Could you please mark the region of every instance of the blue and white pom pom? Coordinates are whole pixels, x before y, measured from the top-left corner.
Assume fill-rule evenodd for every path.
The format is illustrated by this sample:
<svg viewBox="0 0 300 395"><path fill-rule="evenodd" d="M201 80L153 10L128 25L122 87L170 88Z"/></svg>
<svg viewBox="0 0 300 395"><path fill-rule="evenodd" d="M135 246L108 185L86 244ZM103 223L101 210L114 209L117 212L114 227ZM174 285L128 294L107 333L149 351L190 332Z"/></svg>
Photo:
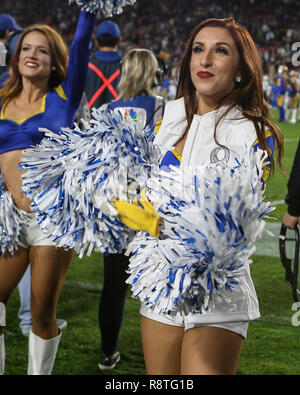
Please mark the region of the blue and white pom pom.
<svg viewBox="0 0 300 395"><path fill-rule="evenodd" d="M10 192L4 189L4 184L2 181L1 172L0 174L0 247L0 256L4 255L7 253L13 255L18 248L18 244L22 227L22 225L26 220L26 213L18 208L15 204L13 200Z"/></svg>
<svg viewBox="0 0 300 395"><path fill-rule="evenodd" d="M83 131L77 125L74 129L62 128L60 133L54 133L48 130L44 130L45 136L40 145L24 152L21 166L26 172L22 174L23 180L23 191L32 202L32 210L37 212L37 217L40 227L58 246L66 249L73 248L81 255L89 248L87 255L95 248L104 253L114 253L121 252L128 244L135 234L119 221L117 212L111 203L116 199L131 201L136 197L139 188L144 188L148 179L152 161L158 162L159 152L153 145L149 145L144 137L144 133L132 119L125 118L106 109L94 109L92 114L93 118L89 123L83 121Z"/></svg>
<svg viewBox="0 0 300 395"><path fill-rule="evenodd" d="M122 13L125 6L131 5L135 4L136 0L69 0L69 4L76 2L78 6L90 13L96 13L100 12L105 18L111 17L114 15Z"/></svg>
<svg viewBox="0 0 300 395"><path fill-rule="evenodd" d="M237 166L233 168L226 168L216 165L194 168L173 168L171 172L163 172L149 179L147 196L165 223L158 239L139 233L128 248L127 253L132 254L129 267L130 276L127 282L132 285L133 298L138 298L149 307L164 313L175 311L188 302L194 312L202 312L210 309L218 298L230 299L245 264L251 263L249 258L255 250L255 242L260 237L264 227L263 218L274 208L263 200L263 185L261 181L263 163L262 150L256 153L251 150L249 160L241 163L237 160Z"/></svg>

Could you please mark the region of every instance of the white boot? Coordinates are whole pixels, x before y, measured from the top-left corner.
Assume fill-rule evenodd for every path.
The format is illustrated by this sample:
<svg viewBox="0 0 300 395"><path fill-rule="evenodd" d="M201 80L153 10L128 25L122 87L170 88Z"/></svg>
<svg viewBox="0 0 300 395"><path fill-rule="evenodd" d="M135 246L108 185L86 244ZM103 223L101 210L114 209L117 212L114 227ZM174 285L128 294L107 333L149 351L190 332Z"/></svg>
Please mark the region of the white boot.
<svg viewBox="0 0 300 395"><path fill-rule="evenodd" d="M5 362L5 350L4 335L3 333L0 337L0 375L2 375L4 374ZM6 310L5 306L1 301L0 304L0 327L4 327L6 324Z"/></svg>
<svg viewBox="0 0 300 395"><path fill-rule="evenodd" d="M285 111L285 118L287 122L289 120L289 116L291 111L291 109L287 108Z"/></svg>
<svg viewBox="0 0 300 395"><path fill-rule="evenodd" d="M28 367L28 375L51 375L57 351L61 336L61 331L59 335L51 339L44 339L34 334L31 329L29 334Z"/></svg>
<svg viewBox="0 0 300 395"><path fill-rule="evenodd" d="M297 108L293 109L292 110L292 116L290 122L290 123L294 124L296 123L297 109Z"/></svg>

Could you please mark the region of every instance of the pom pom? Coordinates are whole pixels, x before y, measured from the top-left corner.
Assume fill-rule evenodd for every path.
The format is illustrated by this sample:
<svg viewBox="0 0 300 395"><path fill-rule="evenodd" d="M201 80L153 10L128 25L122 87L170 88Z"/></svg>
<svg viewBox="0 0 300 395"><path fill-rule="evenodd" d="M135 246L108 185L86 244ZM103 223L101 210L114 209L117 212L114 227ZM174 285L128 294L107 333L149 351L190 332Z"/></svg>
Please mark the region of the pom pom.
<svg viewBox="0 0 300 395"><path fill-rule="evenodd" d="M20 236L20 232L22 228L22 224L26 223L26 213L15 205L10 192L5 190L3 181L0 172L0 243L1 247L0 252L0 256L9 253L13 255L18 248L18 244Z"/></svg>
<svg viewBox="0 0 300 395"><path fill-rule="evenodd" d="M125 6L131 5L135 4L136 0L69 0L69 4L76 2L76 4L84 10L91 13L95 13L100 12L105 18L112 17L113 15L122 13Z"/></svg>
<svg viewBox="0 0 300 395"><path fill-rule="evenodd" d="M172 172L161 172L147 181L148 197L156 209L157 213L164 219L164 226L157 240L140 233L128 247L127 254L132 254L129 267L130 276L127 282L132 284L133 297L138 298L149 307L164 313L174 311L188 303L194 313L210 309L219 297L229 301L244 269L244 265L250 263L249 257L255 250L255 242L264 229L264 218L273 208L263 201L262 167L265 156L261 157L262 151L249 150L249 158L237 163L235 168L226 168L216 165L208 167L186 168L172 168Z"/></svg>
<svg viewBox="0 0 300 395"><path fill-rule="evenodd" d="M59 247L72 248L81 256L89 245L88 256L94 247L104 253L112 253L121 252L128 244L135 234L119 221L117 212L111 204L116 199L129 201L136 197L138 189L144 187L150 171L152 161L158 162L159 151L147 143L144 133L133 120L124 118L119 114L114 114L106 109L93 109L93 119L88 123L83 121L82 131L77 125L73 130L64 127L59 134L44 129L45 137L40 145L25 151L21 166L26 172L22 174L23 180L23 191L30 199L32 203L32 209L37 211L37 217L40 227Z"/></svg>

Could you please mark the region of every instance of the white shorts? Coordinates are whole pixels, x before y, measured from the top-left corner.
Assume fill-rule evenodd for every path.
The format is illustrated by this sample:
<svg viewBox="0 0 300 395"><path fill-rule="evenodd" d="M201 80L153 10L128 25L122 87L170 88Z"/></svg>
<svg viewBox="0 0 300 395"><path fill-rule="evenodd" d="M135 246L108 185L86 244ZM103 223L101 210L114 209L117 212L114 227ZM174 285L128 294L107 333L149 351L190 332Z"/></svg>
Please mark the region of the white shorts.
<svg viewBox="0 0 300 395"><path fill-rule="evenodd" d="M164 324L182 327L186 330L202 326L210 326L214 327L221 328L234 332L246 339L249 323L249 321L223 322L213 323L215 322L206 322L206 323L201 320L197 320L197 315L190 313L186 314L180 311L175 314L167 314L157 313L150 309L143 303L141 305L140 314L145 317Z"/></svg>
<svg viewBox="0 0 300 395"><path fill-rule="evenodd" d="M33 246L56 246L54 242L50 240L46 234L41 230L38 224L35 213L28 213L28 224L22 226L22 229L20 233L19 245L24 248L28 249Z"/></svg>

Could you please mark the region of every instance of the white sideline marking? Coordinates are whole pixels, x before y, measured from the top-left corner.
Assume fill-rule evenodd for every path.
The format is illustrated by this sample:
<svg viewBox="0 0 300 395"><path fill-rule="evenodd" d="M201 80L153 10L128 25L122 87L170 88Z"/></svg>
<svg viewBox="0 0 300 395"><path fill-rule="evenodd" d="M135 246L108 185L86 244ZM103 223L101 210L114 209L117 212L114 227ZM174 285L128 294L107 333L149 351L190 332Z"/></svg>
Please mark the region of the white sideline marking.
<svg viewBox="0 0 300 395"><path fill-rule="evenodd" d="M279 240L278 238L280 233L281 223L266 223L265 229L266 229L273 233L276 237L272 236L270 236L265 230L263 233L261 238L256 244L256 251L254 255L262 255L275 257L279 257Z"/></svg>
<svg viewBox="0 0 300 395"><path fill-rule="evenodd" d="M102 286L101 284L98 286L94 284L92 284L88 282L82 282L70 280L65 280L64 285L67 286L74 288L84 289L88 291L97 292L101 292L102 290Z"/></svg>
<svg viewBox="0 0 300 395"><path fill-rule="evenodd" d="M278 200L280 201L275 201L269 203L273 206L285 204L285 201L283 200Z"/></svg>
<svg viewBox="0 0 300 395"><path fill-rule="evenodd" d="M286 138L285 137L284 142L298 142L299 140L299 138Z"/></svg>

